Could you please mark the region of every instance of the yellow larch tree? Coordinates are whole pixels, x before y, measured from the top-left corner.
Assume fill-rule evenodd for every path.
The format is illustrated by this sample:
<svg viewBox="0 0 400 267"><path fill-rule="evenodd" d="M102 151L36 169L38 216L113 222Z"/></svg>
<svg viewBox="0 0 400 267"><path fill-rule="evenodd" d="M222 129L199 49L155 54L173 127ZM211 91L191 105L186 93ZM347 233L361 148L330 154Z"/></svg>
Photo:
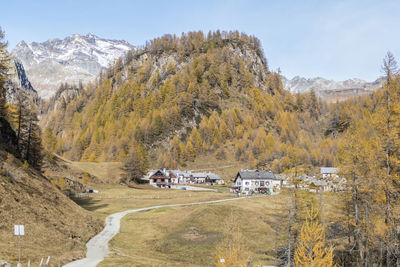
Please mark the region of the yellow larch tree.
<svg viewBox="0 0 400 267"><path fill-rule="evenodd" d="M326 267L333 266L333 248L326 245L325 232L324 228L321 224L319 220L319 212L314 209L315 208L310 208L307 212L307 217L306 221L302 227L300 235L294 257L295 261L295 266L314 267Z"/></svg>
<svg viewBox="0 0 400 267"><path fill-rule="evenodd" d="M215 267L235 267L248 266L249 260L250 259L248 254L243 243L243 237L241 233L240 228L239 218L231 211L231 213L226 219L224 223L224 234L226 237L217 248L217 259L215 263Z"/></svg>

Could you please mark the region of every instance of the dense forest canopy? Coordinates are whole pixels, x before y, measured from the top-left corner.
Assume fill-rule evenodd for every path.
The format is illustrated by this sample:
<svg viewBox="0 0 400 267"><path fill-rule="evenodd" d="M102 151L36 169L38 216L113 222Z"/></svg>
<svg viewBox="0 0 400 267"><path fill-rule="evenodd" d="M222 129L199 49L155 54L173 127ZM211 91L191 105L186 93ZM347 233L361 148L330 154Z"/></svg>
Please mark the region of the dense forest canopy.
<svg viewBox="0 0 400 267"><path fill-rule="evenodd" d="M328 131L336 132L336 126L328 129L328 107L318 99L314 91L301 95L292 95L284 90L279 73L270 72L258 39L239 32L224 32L216 31L205 35L201 32L190 32L179 37L168 35L149 41L145 47L127 54L101 75L96 83L80 89L75 88L72 96L60 93L44 108L49 114L45 116L46 135L52 145L51 150L74 160L93 161L125 161L136 145L146 146L153 167L161 166L175 168L204 154L223 159L227 153L234 153L237 161L248 162L249 167L270 168L279 173L301 164L309 168L322 165L331 166L335 163L336 147L333 141L334 134L323 135ZM62 85L61 92L67 91L69 85Z"/></svg>

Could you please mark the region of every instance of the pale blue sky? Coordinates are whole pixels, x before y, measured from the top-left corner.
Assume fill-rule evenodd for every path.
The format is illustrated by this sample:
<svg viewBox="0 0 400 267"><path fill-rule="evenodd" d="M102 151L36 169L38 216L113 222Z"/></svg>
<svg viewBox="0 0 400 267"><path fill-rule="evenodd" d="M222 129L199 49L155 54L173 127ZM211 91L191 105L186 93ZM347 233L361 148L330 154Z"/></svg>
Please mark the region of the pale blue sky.
<svg viewBox="0 0 400 267"><path fill-rule="evenodd" d="M117 0L110 1L100 0L66 0L62 1L20 0L18 1L4 1L1 5L0 25L6 32L6 36L11 50L20 40L41 42L53 38L63 38L74 33L82 34L93 33L101 37L112 39L123 39L134 45L140 45L153 38L168 33L180 33L195 30L202 30L206 33L210 30L238 30L257 37L261 40L263 48L271 69L281 68L283 74L290 78L297 75L309 78L319 76L331 79L341 80L355 77L371 81L381 75L380 68L382 58L389 49L400 59L400 1L380 0L313 1L309 0L297 1L280 0L250 1L212 1L208 0L196 1L171 0L157 1L143 0L139 1Z"/></svg>

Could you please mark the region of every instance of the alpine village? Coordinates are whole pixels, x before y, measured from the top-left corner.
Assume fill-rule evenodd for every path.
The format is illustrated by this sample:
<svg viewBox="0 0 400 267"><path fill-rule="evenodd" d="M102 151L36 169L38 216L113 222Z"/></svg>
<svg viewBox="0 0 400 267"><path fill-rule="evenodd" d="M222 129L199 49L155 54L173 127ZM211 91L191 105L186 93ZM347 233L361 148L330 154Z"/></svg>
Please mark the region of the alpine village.
<svg viewBox="0 0 400 267"><path fill-rule="evenodd" d="M236 30L186 31L180 34L163 34L136 46L122 40L106 39L93 34L73 34L59 39L49 34L47 42L21 42L11 47L7 37L15 28L2 26L0 33L0 267L19 266L185 266L189 267L300 266L324 267L335 266L400 266L400 69L393 54L386 49L380 52L376 81L328 86L329 79L323 83L298 77L302 82L287 79L280 69L269 65L269 57L277 59L256 36Z"/></svg>

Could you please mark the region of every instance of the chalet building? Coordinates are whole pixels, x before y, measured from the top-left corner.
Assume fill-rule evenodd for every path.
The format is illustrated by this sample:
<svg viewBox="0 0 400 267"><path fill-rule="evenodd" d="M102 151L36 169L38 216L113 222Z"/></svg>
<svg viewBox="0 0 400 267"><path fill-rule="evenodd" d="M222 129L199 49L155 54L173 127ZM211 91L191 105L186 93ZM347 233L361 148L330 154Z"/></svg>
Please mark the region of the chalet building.
<svg viewBox="0 0 400 267"><path fill-rule="evenodd" d="M150 171L150 174L148 178L149 180L149 184L152 185L162 188L170 188L172 183L171 182L171 177L170 177L168 172L164 169L165 170L160 170Z"/></svg>
<svg viewBox="0 0 400 267"><path fill-rule="evenodd" d="M305 174L300 174L302 175L297 176L298 183L297 184L297 188L303 190L314 192L325 192L323 191L337 192L345 190L346 186L346 179L340 178L337 174L339 169L333 168L321 168L321 175L317 176L309 176ZM291 188L295 187L293 183L286 185L286 186Z"/></svg>
<svg viewBox="0 0 400 267"><path fill-rule="evenodd" d="M315 178L311 180L310 180L307 185L307 190L311 192L315 192L330 191L328 186L327 182L326 182L322 180L316 180Z"/></svg>
<svg viewBox="0 0 400 267"><path fill-rule="evenodd" d="M272 172L268 172L256 170L242 170L238 172L234 181L234 188L233 186L234 191L246 193L250 192L254 192L267 193L273 190L279 189L283 181L281 177L276 177Z"/></svg>
<svg viewBox="0 0 400 267"><path fill-rule="evenodd" d="M142 178L142 180L147 181L154 186L165 188L170 188L171 185L176 184L224 184L224 182L219 175L210 172L206 173L201 172L193 173L189 171L173 170L160 169L156 170L150 170L146 177Z"/></svg>
<svg viewBox="0 0 400 267"><path fill-rule="evenodd" d="M320 174L321 180L322 180L327 184L326 191L330 191L337 192L342 191L346 189L347 182L345 178L339 177L339 170L338 168L326 167L321 167Z"/></svg>
<svg viewBox="0 0 400 267"><path fill-rule="evenodd" d="M171 177L171 183L174 184L178 184L179 182L179 178L178 173L177 173L173 171L167 171L167 175L168 175L170 179Z"/></svg>
<svg viewBox="0 0 400 267"><path fill-rule="evenodd" d="M208 174L199 172L197 173L192 173L190 179L190 183L195 184L205 184L205 180L206 180L207 175Z"/></svg>
<svg viewBox="0 0 400 267"><path fill-rule="evenodd" d="M198 184L223 184L223 181L219 175L212 173L199 172L197 173L192 173L191 176L191 183Z"/></svg>
<svg viewBox="0 0 400 267"><path fill-rule="evenodd" d="M334 178L338 177L339 168L328 167L322 167L320 168L320 172L322 179L325 179Z"/></svg>
<svg viewBox="0 0 400 267"><path fill-rule="evenodd" d="M172 183L175 184L186 184L190 183L191 174L192 173L188 171L174 170L170 170L169 172L171 173L172 177Z"/></svg>
<svg viewBox="0 0 400 267"><path fill-rule="evenodd" d="M208 174L205 181L207 185L208 184L224 184L224 180L217 174L213 173L208 173Z"/></svg>

